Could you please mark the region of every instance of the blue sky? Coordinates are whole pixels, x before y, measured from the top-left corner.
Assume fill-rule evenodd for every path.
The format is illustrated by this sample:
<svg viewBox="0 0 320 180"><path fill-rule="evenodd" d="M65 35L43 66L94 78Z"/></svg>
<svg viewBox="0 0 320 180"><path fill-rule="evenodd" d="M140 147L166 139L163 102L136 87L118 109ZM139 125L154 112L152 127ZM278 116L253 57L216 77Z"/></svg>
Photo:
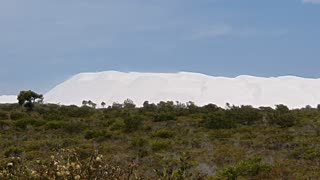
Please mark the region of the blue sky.
<svg viewBox="0 0 320 180"><path fill-rule="evenodd" d="M33 89L43 93L67 78L79 72L112 70L127 71L160 72L193 71L207 74L233 77L239 75L246 74L260 76L296 75L298 76L320 78L320 0L66 0L0 0L0 94L14 94L23 89Z"/></svg>

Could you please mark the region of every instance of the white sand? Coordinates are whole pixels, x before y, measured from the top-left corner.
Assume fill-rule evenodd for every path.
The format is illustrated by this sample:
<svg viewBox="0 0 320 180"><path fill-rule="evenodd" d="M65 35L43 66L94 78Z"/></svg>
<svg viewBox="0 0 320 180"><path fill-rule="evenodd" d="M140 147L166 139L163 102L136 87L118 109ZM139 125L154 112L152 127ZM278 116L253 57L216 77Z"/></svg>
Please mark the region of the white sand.
<svg viewBox="0 0 320 180"><path fill-rule="evenodd" d="M82 73L74 76L70 79L52 89L52 90L45 94L45 102L65 104L81 105L82 100L91 100L99 105L103 101L110 105L114 102L122 102L128 98L132 99L138 106L142 105L144 101L155 102L170 100L183 102L192 101L199 105L203 105L211 103L224 107L227 102L231 104L240 105L252 105L256 107L263 106L273 106L276 104L285 104L292 108L303 107L307 105L315 106L320 103L320 79L309 79L290 76L264 78L249 76L239 76L235 78L218 77L208 76L203 74L183 72L177 73L142 73L134 72L126 73L114 71L108 71L96 73Z"/></svg>
<svg viewBox="0 0 320 180"><path fill-rule="evenodd" d="M0 103L17 103L18 102L17 97L18 96L12 95L4 95L0 96Z"/></svg>

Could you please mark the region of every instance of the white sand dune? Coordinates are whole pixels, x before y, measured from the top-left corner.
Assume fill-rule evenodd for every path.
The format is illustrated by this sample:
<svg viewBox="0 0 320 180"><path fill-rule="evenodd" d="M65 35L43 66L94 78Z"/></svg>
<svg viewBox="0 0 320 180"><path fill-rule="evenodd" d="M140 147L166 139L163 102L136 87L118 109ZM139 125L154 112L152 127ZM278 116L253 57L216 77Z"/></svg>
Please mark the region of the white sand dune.
<svg viewBox="0 0 320 180"><path fill-rule="evenodd" d="M18 96L12 95L4 95L0 96L0 103L17 103L18 102L17 97Z"/></svg>
<svg viewBox="0 0 320 180"><path fill-rule="evenodd" d="M292 108L303 107L307 105L315 106L320 103L320 79L310 79L291 76L274 77L266 78L250 76L239 76L235 78L215 77L197 73L182 72L176 73L146 73L132 72L126 73L114 71L105 71L107 72L89 73L84 73L78 74L54 88L45 95L45 102L65 104L81 105L82 100L91 100L99 105L103 101L110 105L114 102L122 102L129 97L140 107L146 99L150 102L168 101L166 100L185 102L192 101L199 105L204 105L209 103L213 103L223 107L227 103L238 105L269 106L273 106L276 104L285 104Z"/></svg>

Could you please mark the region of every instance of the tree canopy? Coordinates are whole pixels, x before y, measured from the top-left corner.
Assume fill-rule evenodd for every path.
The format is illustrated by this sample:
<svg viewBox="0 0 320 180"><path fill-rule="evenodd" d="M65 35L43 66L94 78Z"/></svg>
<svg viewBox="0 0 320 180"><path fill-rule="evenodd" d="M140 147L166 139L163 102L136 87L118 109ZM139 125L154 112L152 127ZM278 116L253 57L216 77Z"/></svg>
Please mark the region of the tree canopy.
<svg viewBox="0 0 320 180"><path fill-rule="evenodd" d="M34 103L39 103L43 102L43 98L44 99L42 94L39 94L33 91L29 90L25 91L20 91L20 92L17 97L18 102L20 106L24 106L25 107L29 110L32 110L34 106Z"/></svg>

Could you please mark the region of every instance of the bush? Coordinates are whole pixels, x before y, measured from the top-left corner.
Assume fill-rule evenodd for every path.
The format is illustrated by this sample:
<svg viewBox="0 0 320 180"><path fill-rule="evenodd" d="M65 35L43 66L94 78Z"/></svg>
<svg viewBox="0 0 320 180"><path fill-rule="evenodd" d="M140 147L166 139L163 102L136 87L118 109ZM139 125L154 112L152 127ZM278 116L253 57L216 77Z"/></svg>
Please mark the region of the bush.
<svg viewBox="0 0 320 180"><path fill-rule="evenodd" d="M242 106L240 107L233 107L230 109L226 111L226 117L231 120L237 123L244 125L251 125L257 123L257 122L262 120L262 115L259 110L260 109L256 109L251 106Z"/></svg>
<svg viewBox="0 0 320 180"><path fill-rule="evenodd" d="M224 112L214 112L216 113L211 113L211 114L204 117L204 121L205 127L207 127L209 129L230 129L236 127L236 126L235 122L227 118Z"/></svg>
<svg viewBox="0 0 320 180"><path fill-rule="evenodd" d="M10 120L0 120L0 130L6 130L11 126L11 122L8 121Z"/></svg>
<svg viewBox="0 0 320 180"><path fill-rule="evenodd" d="M117 119L113 122L111 128L110 126L110 130L115 131L119 130L124 129L125 126L124 121L123 119L119 118Z"/></svg>
<svg viewBox="0 0 320 180"><path fill-rule="evenodd" d="M66 123L63 121L49 121L48 123L47 121L46 128L49 129L60 129L64 127Z"/></svg>
<svg viewBox="0 0 320 180"><path fill-rule="evenodd" d="M22 112L15 111L17 112L11 112L10 115L10 119L13 120L17 120L25 118L28 118L30 116L26 113Z"/></svg>
<svg viewBox="0 0 320 180"><path fill-rule="evenodd" d="M33 119L29 118L25 119L22 119L18 120L15 122L15 126L21 129L25 129L30 126L38 127L43 125L47 123L46 122L42 120Z"/></svg>
<svg viewBox="0 0 320 180"><path fill-rule="evenodd" d="M53 111L49 111L43 114L42 116L44 120L53 121L63 120L65 119L64 114L63 116L60 112L52 110Z"/></svg>
<svg viewBox="0 0 320 180"><path fill-rule="evenodd" d="M298 121L297 117L294 114L290 113L283 113L285 114L279 113L275 113L270 116L269 117L269 124L274 125L276 125L282 128L291 127L295 125Z"/></svg>
<svg viewBox="0 0 320 180"><path fill-rule="evenodd" d="M251 159L242 161L236 165L227 167L218 173L217 175L219 179L224 179L235 180L240 178L241 177L246 179L250 179L259 175L260 174L269 172L271 170L271 166L263 163L261 158L255 158Z"/></svg>
<svg viewBox="0 0 320 180"><path fill-rule="evenodd" d="M0 120L7 120L8 118L8 114L6 112L0 111Z"/></svg>
<svg viewBox="0 0 320 180"><path fill-rule="evenodd" d="M320 150L318 149L309 149L311 150L307 150L304 155L304 159L311 160L320 160Z"/></svg>
<svg viewBox="0 0 320 180"><path fill-rule="evenodd" d="M140 148L145 146L143 145L146 145L148 143L145 139L141 138L133 138L131 144L134 148L135 147Z"/></svg>
<svg viewBox="0 0 320 180"><path fill-rule="evenodd" d="M87 118L94 114L94 109L90 107L86 106L80 107L80 108L76 106L64 106L60 108L62 109L61 110L62 114L64 114L69 117L76 118Z"/></svg>
<svg viewBox="0 0 320 180"><path fill-rule="evenodd" d="M163 139L154 139L156 140L152 140L150 144L151 144L151 147L153 151L159 151L168 149L171 145L171 141Z"/></svg>
<svg viewBox="0 0 320 180"><path fill-rule="evenodd" d="M109 139L113 136L112 135L110 132L103 130L104 131L90 130L86 132L85 135L85 139L94 139L98 141L102 141L108 139Z"/></svg>
<svg viewBox="0 0 320 180"><path fill-rule="evenodd" d="M170 113L160 113L153 115L153 120L156 122L166 121L177 120L177 117Z"/></svg>
<svg viewBox="0 0 320 180"><path fill-rule="evenodd" d="M166 129L162 129L158 130L152 134L153 137L164 138L172 138L174 136L174 132L170 130Z"/></svg>
<svg viewBox="0 0 320 180"><path fill-rule="evenodd" d="M21 159L23 158L14 157L1 160L0 165L0 179L69 179L75 180L84 179L144 179L138 173L137 168L138 166L134 163L129 163L125 162L124 165L115 162L111 162L102 155L97 152L90 152L89 157L84 160L81 158L82 152L77 152L73 150L68 150L62 149L54 155L48 154L50 156L50 160L37 160L29 163L25 163Z"/></svg>
<svg viewBox="0 0 320 180"><path fill-rule="evenodd" d="M130 115L124 119L124 131L127 132L132 132L138 130L142 125L142 117L138 116L134 116Z"/></svg>
<svg viewBox="0 0 320 180"><path fill-rule="evenodd" d="M85 123L78 121L73 121L69 122L66 122L63 127L64 131L71 134L78 133L82 132L87 126Z"/></svg>
<svg viewBox="0 0 320 180"><path fill-rule="evenodd" d="M17 157L21 156L21 155L23 152L23 150L19 148L15 147L9 147L4 150L4 154L6 158L13 157Z"/></svg>

